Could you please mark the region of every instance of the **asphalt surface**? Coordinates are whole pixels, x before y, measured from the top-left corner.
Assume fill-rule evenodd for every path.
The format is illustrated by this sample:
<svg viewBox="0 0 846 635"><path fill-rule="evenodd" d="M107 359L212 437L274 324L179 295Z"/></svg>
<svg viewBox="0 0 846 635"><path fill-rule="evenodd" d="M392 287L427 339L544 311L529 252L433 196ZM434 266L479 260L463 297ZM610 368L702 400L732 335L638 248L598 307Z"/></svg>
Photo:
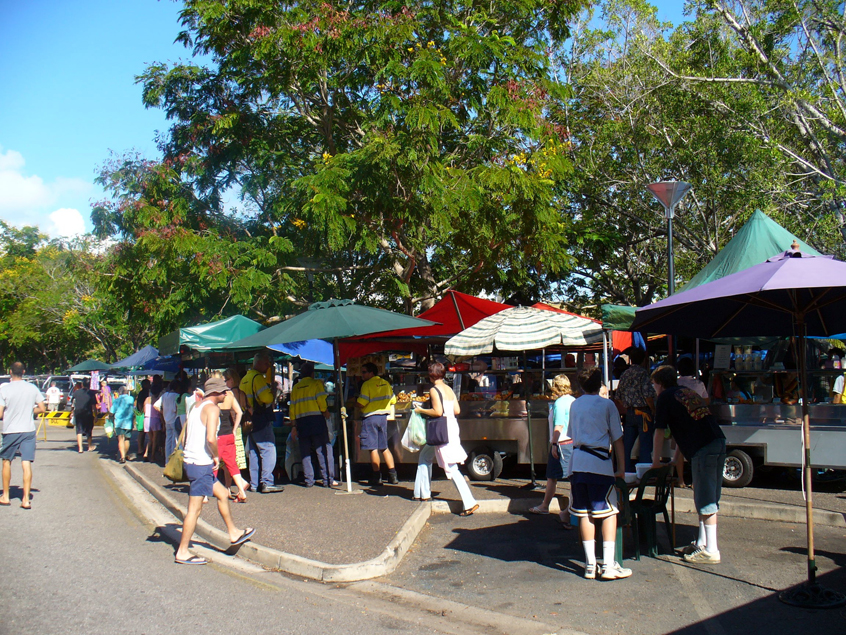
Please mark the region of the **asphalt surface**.
<svg viewBox="0 0 846 635"><path fill-rule="evenodd" d="M687 634L756 633L846 633L846 608L811 611L790 607L777 600L776 592L806 580L805 526L794 524L721 518L719 539L723 563L713 567L685 565L677 556L661 555L659 559L643 557L638 562L627 558L623 564L634 571L632 578L612 582L590 581L582 578L584 553L576 530L562 531L555 516L488 514L462 518L446 515L433 516L397 570L383 581L404 588L589 633L626 633L630 635L683 632ZM818 580L827 587L846 593L846 528L816 527ZM682 545L694 538L696 517L686 514L677 516L677 536ZM661 522L658 529L663 555L671 551ZM626 558L632 557L630 534L625 533Z"/></svg>
<svg viewBox="0 0 846 635"><path fill-rule="evenodd" d="M39 442L34 467L32 511L20 509L20 463L15 461L12 478L12 506L0 508L0 552L4 584L0 585L0 634L120 634L254 633L385 633L456 632L448 628L444 632L425 621L431 617L399 606L380 607L378 601L353 594L344 589L292 580L276 574L243 574L215 565L194 567L173 564L174 547L160 539L158 528L144 524L131 510L131 501L107 479L99 462L106 460L97 452L77 454L70 431L50 429L50 441Z"/></svg>

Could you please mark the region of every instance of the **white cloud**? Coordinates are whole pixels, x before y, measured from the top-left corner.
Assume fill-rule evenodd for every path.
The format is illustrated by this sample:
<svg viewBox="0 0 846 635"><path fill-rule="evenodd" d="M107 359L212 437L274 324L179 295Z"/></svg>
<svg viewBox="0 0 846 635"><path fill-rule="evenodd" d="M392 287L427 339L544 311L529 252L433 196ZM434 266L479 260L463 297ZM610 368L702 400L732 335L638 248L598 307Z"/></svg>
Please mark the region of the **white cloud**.
<svg viewBox="0 0 846 635"><path fill-rule="evenodd" d="M35 225L52 237L74 235L85 232L85 218L78 210L84 208L88 198L95 190L93 184L78 178L59 177L47 182L40 176L27 174L24 169L26 163L22 154L14 150L4 150L0 145L0 218L16 226Z"/></svg>
<svg viewBox="0 0 846 635"><path fill-rule="evenodd" d="M0 172L9 170L11 171L20 170L24 167L25 163L23 156L19 152L12 150L8 150L6 153L0 152Z"/></svg>
<svg viewBox="0 0 846 635"><path fill-rule="evenodd" d="M52 226L47 228L47 232L54 237L58 236L70 238L82 234L86 233L85 222L83 216L78 210L70 208L61 208L51 213L49 217L52 222Z"/></svg>

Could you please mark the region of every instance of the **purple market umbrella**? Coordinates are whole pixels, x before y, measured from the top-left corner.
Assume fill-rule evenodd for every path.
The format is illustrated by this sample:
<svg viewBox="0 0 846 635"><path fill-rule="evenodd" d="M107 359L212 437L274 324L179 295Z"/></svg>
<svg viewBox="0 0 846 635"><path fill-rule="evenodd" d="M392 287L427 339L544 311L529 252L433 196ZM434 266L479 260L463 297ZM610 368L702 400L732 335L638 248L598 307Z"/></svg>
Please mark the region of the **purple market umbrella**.
<svg viewBox="0 0 846 635"><path fill-rule="evenodd" d="M811 475L810 425L807 400L806 353L806 336L825 336L846 331L846 262L835 260L830 256L812 256L800 254L796 243L790 250L761 264L678 294L637 310L632 330L707 338L757 336L792 336L796 338L801 380L800 386L803 420L804 448L804 478L807 495L806 503L808 558L808 584L782 593L779 598L788 603L808 607L834 607L846 604L846 596L822 588L815 582L815 572Z"/></svg>

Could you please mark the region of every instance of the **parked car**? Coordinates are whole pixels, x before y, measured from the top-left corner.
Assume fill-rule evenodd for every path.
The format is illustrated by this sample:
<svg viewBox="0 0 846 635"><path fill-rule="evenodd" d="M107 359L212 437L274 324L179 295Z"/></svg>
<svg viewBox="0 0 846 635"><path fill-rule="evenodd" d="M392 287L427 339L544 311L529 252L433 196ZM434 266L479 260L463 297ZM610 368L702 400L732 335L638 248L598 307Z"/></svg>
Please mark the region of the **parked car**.
<svg viewBox="0 0 846 635"><path fill-rule="evenodd" d="M46 392L53 382L56 382L56 387L60 389L61 393L59 404L59 410L65 410L69 408L70 393L74 382L72 380L70 376L49 376L44 382L40 389L46 396Z"/></svg>

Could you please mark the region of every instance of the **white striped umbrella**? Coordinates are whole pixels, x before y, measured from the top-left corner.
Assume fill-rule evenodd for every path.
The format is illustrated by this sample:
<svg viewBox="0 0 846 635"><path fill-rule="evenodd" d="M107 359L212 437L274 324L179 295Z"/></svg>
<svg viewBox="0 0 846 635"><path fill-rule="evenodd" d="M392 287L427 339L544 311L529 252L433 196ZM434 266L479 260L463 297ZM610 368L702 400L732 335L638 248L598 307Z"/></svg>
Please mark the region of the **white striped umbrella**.
<svg viewBox="0 0 846 635"><path fill-rule="evenodd" d="M491 353L495 349L502 351L518 351L535 350L557 345L572 346L582 346L602 341L602 333L601 326L592 320L578 316L529 307L517 307L501 311L482 320L448 340L445 345L445 355L470 356Z"/></svg>

